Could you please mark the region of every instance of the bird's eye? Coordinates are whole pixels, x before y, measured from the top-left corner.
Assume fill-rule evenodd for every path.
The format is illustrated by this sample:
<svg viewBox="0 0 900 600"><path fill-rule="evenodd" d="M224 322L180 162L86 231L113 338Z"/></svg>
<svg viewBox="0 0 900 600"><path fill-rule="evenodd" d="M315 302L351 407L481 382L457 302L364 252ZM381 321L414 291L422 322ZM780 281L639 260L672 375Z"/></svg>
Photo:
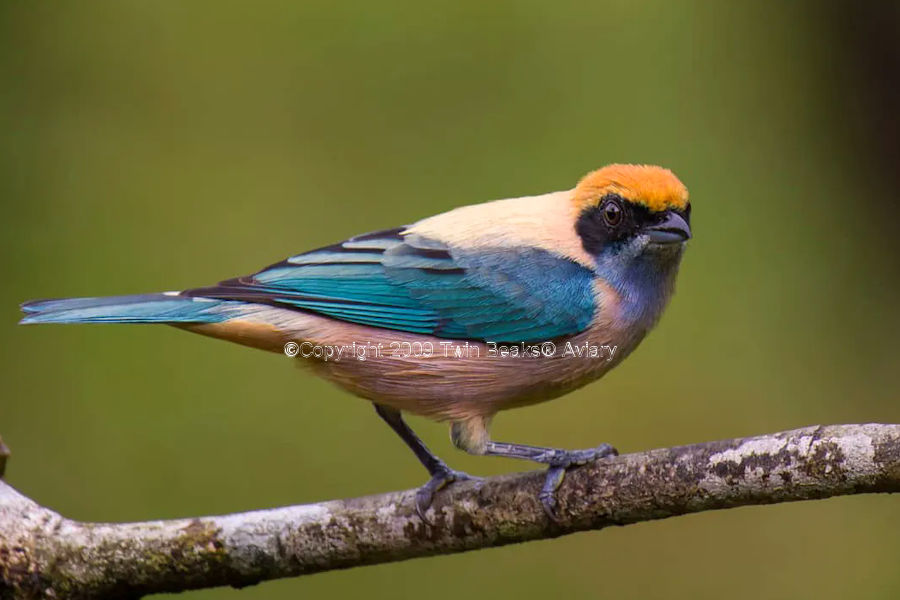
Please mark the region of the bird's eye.
<svg viewBox="0 0 900 600"><path fill-rule="evenodd" d="M623 209L617 200L609 200L604 203L601 209L605 223L611 227L617 227L622 222L623 216Z"/></svg>

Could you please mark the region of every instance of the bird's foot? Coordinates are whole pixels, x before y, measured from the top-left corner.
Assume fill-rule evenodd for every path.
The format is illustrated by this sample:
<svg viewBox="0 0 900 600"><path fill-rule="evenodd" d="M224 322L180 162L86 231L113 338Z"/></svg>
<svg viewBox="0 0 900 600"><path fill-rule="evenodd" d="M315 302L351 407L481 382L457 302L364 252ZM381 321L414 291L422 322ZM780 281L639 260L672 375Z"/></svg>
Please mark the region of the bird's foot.
<svg viewBox="0 0 900 600"><path fill-rule="evenodd" d="M417 490L415 497L415 504L416 512L421 519L430 526L433 523L427 518L426 513L433 501L435 493L454 482L468 480L477 480L481 478L471 476L464 472L451 469L448 467L444 466L432 474L431 479L423 486Z"/></svg>
<svg viewBox="0 0 900 600"><path fill-rule="evenodd" d="M602 444L595 448L576 450L550 450L541 462L547 462L549 465L544 483L538 497L546 514L553 522L558 523L560 519L556 513L557 500L556 493L563 481L568 468L585 464L591 461L618 455L618 451L609 444Z"/></svg>

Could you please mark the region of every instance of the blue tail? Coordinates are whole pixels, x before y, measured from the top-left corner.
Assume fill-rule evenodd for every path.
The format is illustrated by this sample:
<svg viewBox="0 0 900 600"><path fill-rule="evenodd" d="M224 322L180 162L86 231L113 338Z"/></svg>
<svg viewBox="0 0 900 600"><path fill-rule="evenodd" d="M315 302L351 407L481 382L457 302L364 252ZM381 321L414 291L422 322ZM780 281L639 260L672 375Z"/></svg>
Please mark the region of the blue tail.
<svg viewBox="0 0 900 600"><path fill-rule="evenodd" d="M75 298L36 300L23 303L21 308L26 315L19 323L25 324L40 323L216 323L224 321L237 315L243 303L196 297L179 296L175 293L149 294L93 298Z"/></svg>

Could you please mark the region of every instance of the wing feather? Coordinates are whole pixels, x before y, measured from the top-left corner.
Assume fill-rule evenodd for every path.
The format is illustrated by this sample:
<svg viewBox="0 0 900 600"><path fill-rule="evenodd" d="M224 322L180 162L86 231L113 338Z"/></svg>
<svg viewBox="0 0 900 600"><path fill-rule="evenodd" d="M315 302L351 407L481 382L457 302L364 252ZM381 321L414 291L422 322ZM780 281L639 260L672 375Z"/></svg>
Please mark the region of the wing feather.
<svg viewBox="0 0 900 600"><path fill-rule="evenodd" d="M263 303L322 314L328 317L371 326L450 338L499 341L537 341L577 333L589 326L594 314L593 273L581 264L539 248L480 247L476 250L454 246L417 234L404 235L402 228L362 235L325 248L290 257L251 276L227 280L215 286L185 291L183 295Z"/></svg>

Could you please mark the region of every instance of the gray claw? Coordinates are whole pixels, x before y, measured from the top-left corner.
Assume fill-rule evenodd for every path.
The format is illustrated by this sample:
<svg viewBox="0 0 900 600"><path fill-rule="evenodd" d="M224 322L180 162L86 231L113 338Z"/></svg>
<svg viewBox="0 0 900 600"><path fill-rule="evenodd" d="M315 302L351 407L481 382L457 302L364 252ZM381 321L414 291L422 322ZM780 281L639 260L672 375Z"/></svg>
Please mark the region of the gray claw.
<svg viewBox="0 0 900 600"><path fill-rule="evenodd" d="M479 479L461 471L456 471L448 468L435 473L432 477L425 485L418 489L415 495L415 506L417 515L428 525L433 525L433 523L426 515L427 510L429 509L437 492L454 482L458 481Z"/></svg>
<svg viewBox="0 0 900 600"><path fill-rule="evenodd" d="M564 479L566 471L566 467L562 466L550 466L547 471L546 479L538 496L547 517L555 523L559 523L559 518L555 511L557 503L556 492Z"/></svg>
<svg viewBox="0 0 900 600"><path fill-rule="evenodd" d="M551 521L558 524L560 520L555 510L558 503L556 493L565 478L567 469L573 466L582 465L594 460L618 455L618 451L609 444L602 444L596 448L581 450L565 451L549 465L544 483L538 496L545 513Z"/></svg>

